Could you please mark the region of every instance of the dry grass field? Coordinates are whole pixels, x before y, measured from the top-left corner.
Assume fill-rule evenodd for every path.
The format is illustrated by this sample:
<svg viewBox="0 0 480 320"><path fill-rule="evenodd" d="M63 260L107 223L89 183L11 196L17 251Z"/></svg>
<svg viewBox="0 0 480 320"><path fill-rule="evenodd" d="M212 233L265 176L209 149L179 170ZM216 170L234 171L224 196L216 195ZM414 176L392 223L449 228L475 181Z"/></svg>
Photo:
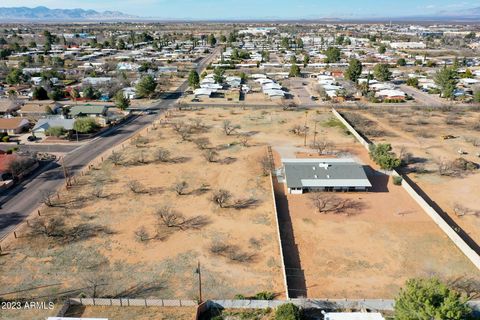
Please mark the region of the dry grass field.
<svg viewBox="0 0 480 320"><path fill-rule="evenodd" d="M330 152L351 156L366 164L370 164L367 153L332 117L330 110L290 111L271 109L213 108L171 112L166 122L138 138L84 176L69 191L62 192L60 198L52 197L50 205L39 220L24 231L20 239L12 240L6 246L9 255L0 256L0 284L4 292L31 289L18 296L75 295L125 297L196 298L197 292L196 263L201 261L204 286L204 298L233 298L235 294L252 295L260 291L273 291L281 296L284 291L269 178L263 174L261 160L266 154L266 146L271 144L277 157L295 157L315 153L310 147L315 126L317 141L326 140L333 142ZM309 297L392 297L406 278L435 274L445 278L469 276L479 280L479 273L473 266L400 188L387 183L381 174L378 192L340 195L362 202L362 211L352 216L317 214L304 196L289 197L293 225L309 290ZM306 138L299 130L306 122L309 130ZM56 285L52 287L32 289L46 285ZM232 134L225 134L225 124ZM217 193L220 188L230 193Z"/></svg>
<svg viewBox="0 0 480 320"><path fill-rule="evenodd" d="M21 237L8 245L8 254L0 258L0 281L3 291L8 292L54 284L59 286L22 292L21 296L47 294L73 290L72 294L84 293L88 296L123 296L195 298L197 293L197 278L194 272L198 260L202 265L205 298L231 298L237 293L252 295L260 291L272 291L281 295L283 291L279 252L269 180L263 173L258 160L266 154L266 146L253 140L242 146L237 135L225 135L222 128L223 120L230 117L229 111L217 110L212 112L179 112L168 119L173 123L194 123L194 119L202 119L203 123L195 122L196 128L187 139L173 129L173 125L158 127L116 154L118 165L109 160L91 170L89 174L77 180L77 184L67 192L62 192L60 198L53 197L49 208ZM231 199L221 207L212 201L213 194L219 189L231 191ZM192 141L201 137L210 139L203 151ZM179 196L174 186L184 181L189 184ZM205 160L204 153L213 153L212 162ZM165 151L169 153L166 160Z"/></svg>
<svg viewBox="0 0 480 320"><path fill-rule="evenodd" d="M460 172L451 172L439 173L440 165L447 165L460 157L478 164L480 160L480 112L475 109L439 109L394 107L390 109L375 109L363 110L353 112L375 123L369 127L375 127L378 132L370 132L365 135L374 142L387 142L392 144L397 154L403 153L410 154L412 159L408 169L410 178L422 188L432 200L436 202L452 219L464 229L475 242L480 243L480 202L478 198L478 187L480 183L480 170ZM451 139L443 140L445 135L452 135Z"/></svg>

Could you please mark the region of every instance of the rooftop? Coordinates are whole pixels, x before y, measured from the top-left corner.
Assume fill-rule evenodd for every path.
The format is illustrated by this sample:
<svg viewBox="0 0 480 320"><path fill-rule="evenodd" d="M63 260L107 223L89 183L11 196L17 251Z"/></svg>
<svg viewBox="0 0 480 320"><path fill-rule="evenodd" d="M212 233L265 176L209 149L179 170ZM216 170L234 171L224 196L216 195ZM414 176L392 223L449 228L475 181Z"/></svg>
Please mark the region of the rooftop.
<svg viewBox="0 0 480 320"><path fill-rule="evenodd" d="M282 159L288 188L317 187L370 187L372 186L365 173L363 167L352 159Z"/></svg>

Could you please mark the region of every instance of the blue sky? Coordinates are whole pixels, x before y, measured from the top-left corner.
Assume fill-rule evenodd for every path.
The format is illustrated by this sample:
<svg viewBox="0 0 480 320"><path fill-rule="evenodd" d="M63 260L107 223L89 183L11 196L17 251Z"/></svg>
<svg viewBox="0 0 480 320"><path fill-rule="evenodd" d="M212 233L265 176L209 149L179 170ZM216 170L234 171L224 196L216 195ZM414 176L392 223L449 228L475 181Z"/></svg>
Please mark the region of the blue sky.
<svg viewBox="0 0 480 320"><path fill-rule="evenodd" d="M290 19L309 18L348 18L391 17L421 15L434 15L440 12L455 14L460 11L467 11L471 8L480 7L480 0L457 1L453 0L378 0L327 0L79 0L73 1L63 0L0 0L0 6L25 6L30 7L42 5L52 8L79 8L101 10L116 10L130 14L149 17L172 18L207 19L280 18Z"/></svg>

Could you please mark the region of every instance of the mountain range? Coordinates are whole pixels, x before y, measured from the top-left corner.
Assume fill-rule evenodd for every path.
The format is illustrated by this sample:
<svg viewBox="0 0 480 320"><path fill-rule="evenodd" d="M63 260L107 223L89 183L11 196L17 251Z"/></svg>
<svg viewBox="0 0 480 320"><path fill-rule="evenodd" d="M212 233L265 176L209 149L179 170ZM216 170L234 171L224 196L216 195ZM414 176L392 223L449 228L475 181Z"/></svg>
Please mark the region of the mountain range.
<svg viewBox="0 0 480 320"><path fill-rule="evenodd" d="M42 6L32 8L26 7L0 7L0 21L9 21L13 22L30 21L41 21L45 22L52 21L72 21L76 22L81 21L166 21L192 21L198 19L180 18L141 17L127 14L117 11L109 11L99 12L94 10L76 9L52 9ZM298 21L325 21L341 23L343 21L443 21L474 22L480 20L480 6L466 10L448 11L440 11L435 14L425 15L417 15L397 17L382 17L378 16L370 17L363 17L337 18L333 17L327 18L313 17L298 17ZM252 19L246 18L235 18L229 19L225 18L215 19L217 21L282 21L293 20L289 19L271 17L265 18L256 18Z"/></svg>
<svg viewBox="0 0 480 320"><path fill-rule="evenodd" d="M137 19L140 17L125 14L117 11L109 11L99 12L94 10L74 9L51 9L43 6L39 6L34 8L22 7L0 7L0 21L64 21L72 20L77 21L86 21L90 20L94 21L115 20L128 20Z"/></svg>

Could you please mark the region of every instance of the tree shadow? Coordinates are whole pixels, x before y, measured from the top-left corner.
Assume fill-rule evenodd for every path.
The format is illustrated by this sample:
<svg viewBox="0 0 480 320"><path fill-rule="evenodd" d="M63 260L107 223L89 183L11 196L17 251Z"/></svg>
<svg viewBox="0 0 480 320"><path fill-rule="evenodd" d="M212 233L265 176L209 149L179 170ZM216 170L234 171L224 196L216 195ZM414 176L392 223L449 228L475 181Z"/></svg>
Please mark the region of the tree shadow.
<svg viewBox="0 0 480 320"><path fill-rule="evenodd" d="M120 298L124 297L139 298L146 298L156 294L160 291L164 290L168 288L167 281L163 280L159 280L147 283L143 283L137 284L118 293L111 298Z"/></svg>
<svg viewBox="0 0 480 320"><path fill-rule="evenodd" d="M235 163L237 160L237 158L233 157L227 157L223 159L218 161L218 163L226 165L229 165Z"/></svg>

